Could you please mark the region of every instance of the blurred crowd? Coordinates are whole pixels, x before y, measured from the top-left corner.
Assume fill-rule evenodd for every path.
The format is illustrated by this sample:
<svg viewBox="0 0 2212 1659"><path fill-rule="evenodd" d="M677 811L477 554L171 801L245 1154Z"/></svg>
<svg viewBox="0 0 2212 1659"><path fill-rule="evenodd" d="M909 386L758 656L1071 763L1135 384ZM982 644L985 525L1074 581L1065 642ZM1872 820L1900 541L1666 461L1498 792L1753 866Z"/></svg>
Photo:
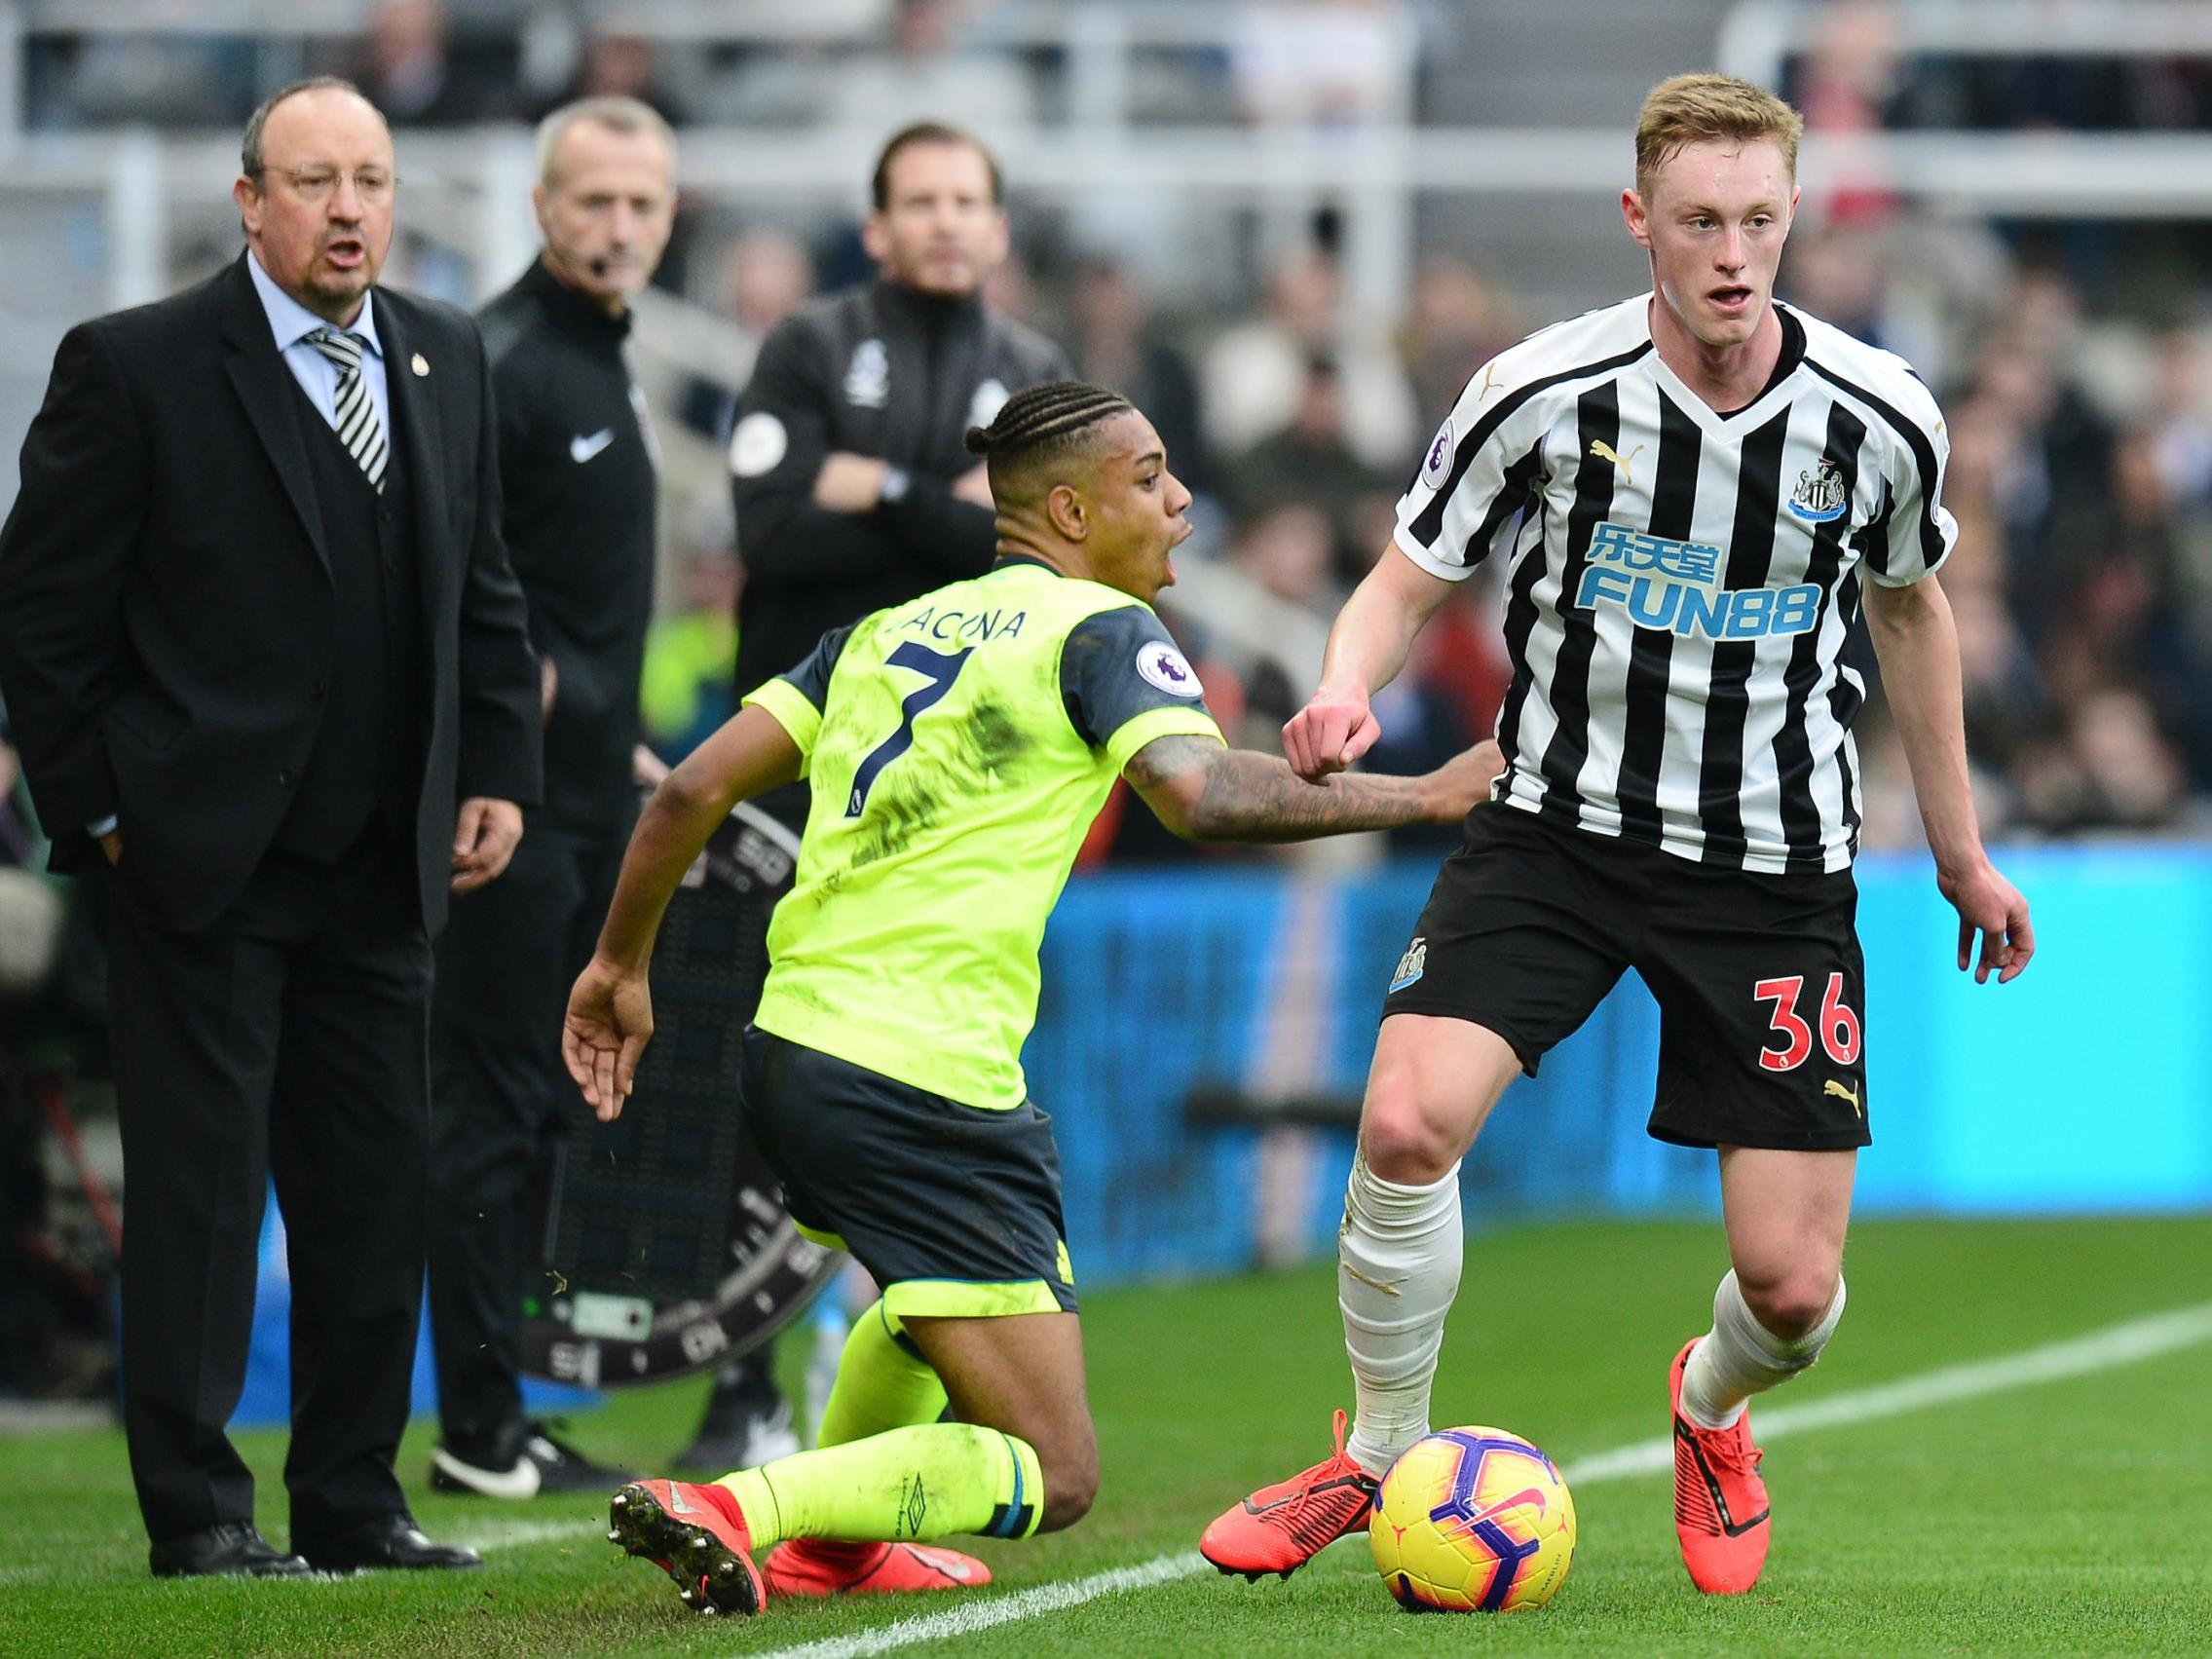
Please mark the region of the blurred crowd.
<svg viewBox="0 0 2212 1659"><path fill-rule="evenodd" d="M1943 574L1962 635L1968 731L1986 824L1995 836L2202 829L2212 790L2212 347L2193 322L2091 316L2076 282L1994 233L1905 219L1841 221L1814 204L1783 272L1782 296L1862 336L1905 352L1938 390L1954 443L1946 499L1960 525L1959 548ZM1160 607L1187 645L1231 735L1264 749L1312 686L1333 612L1387 541L1414 444L1484 359L1549 318L1465 255L1427 255L1397 328L1367 336L1344 320L1336 263L1324 238L1282 258L1251 317L1163 317L1126 265L1095 257L995 287L995 298L1067 343L1081 375L1125 390L1156 419L1175 466L1197 492L1200 526ZM1417 771L1490 729L1505 690L1495 571L1471 579L1422 638L1407 675L1382 702L1381 770ZM804 298L808 251L785 232L742 235L728 254L728 312L757 333ZM1906 778L1878 696L1863 722L1871 848L1910 847L1920 835ZM682 605L697 619L663 628L716 628L742 564L724 516L696 514ZM687 398L687 417L711 436L728 418L729 393ZM1163 856L1169 846L1132 826L1131 847ZM714 683L718 660L699 656L699 684ZM696 710L666 729L695 734Z"/></svg>
<svg viewBox="0 0 2212 1659"><path fill-rule="evenodd" d="M242 11L239 31L71 31L49 20L26 41L27 124L48 132L130 122L200 128L241 122L269 86L304 72L351 77L398 125L444 129L537 116L577 96L616 93L644 98L676 125L893 129L952 112L1014 125L1069 112L1070 55L1064 42L1022 32L995 0L812 0L802 19L733 0L720 28L703 8L662 7L654 33L613 9L566 0L373 0L361 8L359 33L255 32ZM1406 0L1277 0L1244 9L1221 40L1146 54L1129 95L1131 115L1347 125L1403 113L1417 9Z"/></svg>
<svg viewBox="0 0 2212 1659"><path fill-rule="evenodd" d="M2172 56L2098 46L2117 19L2094 0L2046 0L2033 9L2076 47L2068 53L1972 54L1913 51L1904 7L1895 0L1828 0L1809 12L1814 23L1808 49L1794 59L1781 91L1818 130L2122 131L2197 131L2212 128L2212 70L2177 41Z"/></svg>
<svg viewBox="0 0 2212 1659"><path fill-rule="evenodd" d="M2000 272L1982 326L1965 335L1938 382L1953 443L1947 501L1960 525L1959 547L1942 577L1960 626L1968 737L1983 815L1995 834L2064 836L2102 830L2202 832L2212 780L2212 390L2201 333L2193 326L2087 319L2080 289L2056 268L2015 265ZM1875 846L1910 845L1916 830L1900 756L1880 711L1859 735L1869 761L1868 835ZM1879 334L1879 312L1858 326Z"/></svg>
<svg viewBox="0 0 2212 1659"><path fill-rule="evenodd" d="M1916 218L1877 186L1849 181L1807 203L1783 271L1783 297L1908 358L1939 392L1955 445L1948 492L1962 543L1945 575L1964 643L1969 737L1991 833L2022 835L2189 828L2212 797L2212 364L2201 324L2207 294L2180 231L2155 260L2111 227L1993 225ZM1389 538L1393 504L1423 437L1485 358L1552 318L1541 287L1458 249L1427 248L1400 317L1378 320L1345 305L1336 224L1327 210L1239 244L1255 303L1241 314L1179 291L1161 303L1156 252L1022 205L1016 158L1016 255L993 279L991 302L1067 344L1080 373L1127 392L1155 419L1202 524L1161 607L1184 639L1233 737L1265 748L1315 678L1330 617ZM520 120L586 92L638 94L680 123L890 127L917 114L988 111L1009 122L1056 118L1062 57L1006 25L1007 8L966 0L822 0L799 42L657 40L594 26L587 9L506 0L374 0L357 38L299 37L282 68L350 72L403 130ZM730 712L731 602L743 577L719 463L731 414L763 336L806 298L865 275L853 218L763 216L728 204L690 203L661 281L692 302L683 373L650 385L678 436L676 551L648 662L647 714L662 752L679 754ZM2212 78L2196 60L1923 57L1905 52L1890 0L1839 0L1819 10L1786 86L1818 135L1914 126L2181 128L2212 123ZM1286 0L1204 48L1146 56L1128 108L1252 123L1352 124L1404 114L1409 52L1425 14L1409 0ZM27 119L50 129L147 118L203 126L241 117L267 84L271 44L224 36L51 33L29 39ZM1422 768L1490 728L1505 688L1494 573L1483 572L1453 599L1383 703L1382 768ZM1911 846L1919 828L1878 695L1863 726L1870 846ZM1175 848L1115 805L1093 854L1165 857Z"/></svg>
<svg viewBox="0 0 2212 1659"><path fill-rule="evenodd" d="M991 303L1065 343L1079 376L1125 392L1154 420L1175 471L1193 488L1199 533L1177 556L1177 580L1158 606L1184 645L1231 739L1269 751L1317 678L1330 622L1344 597L1389 542L1397 500L1430 411L1448 407L1475 367L1528 330L1524 315L1469 260L1441 254L1422 263L1406 316L1397 329L1364 332L1348 323L1327 219L1312 242L1280 260L1253 316L1170 317L1157 310L1130 266L1106 254L1008 262L988 288ZM729 713L730 600L744 573L715 478L687 514L671 606L648 645L647 716L654 742L672 759ZM1491 729L1507 682L1491 580L1470 581L1423 635L1411 669L1381 704L1386 736L1372 763L1384 771L1425 771ZM752 345L814 291L813 272L840 254L842 228L820 248L772 227L739 233L721 261L720 308ZM671 398L682 424L719 456L749 358L731 349L691 375ZM1233 849L1195 849L1174 840L1117 794L1086 856L1152 859L1248 856Z"/></svg>
<svg viewBox="0 0 2212 1659"><path fill-rule="evenodd" d="M1942 576L1960 630L1968 737L1983 818L1993 834L2065 836L2103 831L2206 831L2212 788L2212 373L2207 362L2207 278L2191 226L2133 228L2092 221L1983 224L1917 219L1878 184L1845 175L1808 209L1784 264L1782 293L1862 337L1904 353L1940 396L1953 447L1946 501L1960 522L1960 547ZM1889 0L1837 0L1821 9L1785 86L1815 139L1924 128L2030 131L2180 131L2212 127L2212 75L2201 57L1940 56L1908 52L1902 12ZM1869 846L1912 846L1919 835L1901 757L1878 698L1858 734L1867 761Z"/></svg>

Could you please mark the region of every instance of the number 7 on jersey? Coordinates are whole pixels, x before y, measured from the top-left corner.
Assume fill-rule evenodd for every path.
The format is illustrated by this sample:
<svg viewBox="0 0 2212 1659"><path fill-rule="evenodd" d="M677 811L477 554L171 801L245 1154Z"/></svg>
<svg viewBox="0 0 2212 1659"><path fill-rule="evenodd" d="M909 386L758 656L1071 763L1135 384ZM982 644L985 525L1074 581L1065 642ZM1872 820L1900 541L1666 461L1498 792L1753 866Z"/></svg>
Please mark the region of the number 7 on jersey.
<svg viewBox="0 0 2212 1659"><path fill-rule="evenodd" d="M902 644L885 660L888 665L907 669L923 676L925 683L908 695L901 702L901 725L864 758L855 773L844 816L850 818L861 816L870 790L881 772L913 745L915 722L919 715L945 698L974 650L972 646L951 656L940 655L911 641Z"/></svg>

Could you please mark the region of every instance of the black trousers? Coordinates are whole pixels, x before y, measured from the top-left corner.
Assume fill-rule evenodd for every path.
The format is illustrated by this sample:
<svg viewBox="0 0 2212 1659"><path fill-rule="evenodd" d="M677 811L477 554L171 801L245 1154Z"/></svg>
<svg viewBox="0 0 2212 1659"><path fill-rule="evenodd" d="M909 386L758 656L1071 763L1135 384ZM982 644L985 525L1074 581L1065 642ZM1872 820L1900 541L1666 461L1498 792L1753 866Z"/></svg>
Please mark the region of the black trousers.
<svg viewBox="0 0 2212 1659"><path fill-rule="evenodd" d="M284 1470L294 1541L320 1539L407 1507L393 1463L405 1423L421 1299L428 1134L428 1017L431 968L410 848L375 831L334 867L271 852L234 907L209 930L177 933L156 924L125 862L110 880L110 1029L124 1150L128 1216L122 1276L122 1359L126 1427L135 1486L149 1535L158 1543L221 1522L253 1520L253 1480L224 1432L242 1391L254 1304L257 1242L272 1173L286 1226L291 1286L292 1440Z"/></svg>
<svg viewBox="0 0 2212 1659"><path fill-rule="evenodd" d="M569 991L590 956L610 901L627 839L627 824L595 837L531 822L502 879L454 902L450 922L437 944L431 1027L432 1112L430 1309L445 1443L463 1458L488 1457L521 1421L520 1339L523 1300L543 1282L538 1238L552 1148L586 1111L560 1059L560 1034Z"/></svg>

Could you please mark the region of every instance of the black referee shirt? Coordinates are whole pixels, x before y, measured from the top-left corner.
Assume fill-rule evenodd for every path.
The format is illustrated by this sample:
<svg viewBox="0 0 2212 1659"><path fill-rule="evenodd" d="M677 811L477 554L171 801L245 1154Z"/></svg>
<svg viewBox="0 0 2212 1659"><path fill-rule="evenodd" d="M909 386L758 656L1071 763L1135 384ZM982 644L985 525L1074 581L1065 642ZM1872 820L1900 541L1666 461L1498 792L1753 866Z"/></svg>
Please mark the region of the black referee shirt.
<svg viewBox="0 0 2212 1659"><path fill-rule="evenodd" d="M513 567L528 599L533 644L555 664L558 692L544 735L544 797L532 821L591 834L620 827L632 811L631 755L639 735L639 683L654 590L656 463L644 414L622 353L630 319L611 316L553 276L540 261L479 314L494 377L506 539Z"/></svg>

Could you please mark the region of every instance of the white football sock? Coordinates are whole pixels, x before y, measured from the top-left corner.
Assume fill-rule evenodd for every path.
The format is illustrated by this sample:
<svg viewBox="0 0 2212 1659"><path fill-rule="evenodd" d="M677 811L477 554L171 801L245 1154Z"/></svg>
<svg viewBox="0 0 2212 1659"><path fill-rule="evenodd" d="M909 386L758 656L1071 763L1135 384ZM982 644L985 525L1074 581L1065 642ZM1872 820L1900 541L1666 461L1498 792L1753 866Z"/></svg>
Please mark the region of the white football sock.
<svg viewBox="0 0 2212 1659"><path fill-rule="evenodd" d="M1463 1232L1457 1165L1431 1186L1404 1186L1377 1178L1357 1154L1348 1184L1344 1220L1339 1230L1339 1303L1355 1386L1355 1413L1347 1449L1365 1470L1379 1477L1406 1448L1428 1433L1431 1389L1444 1326L1463 1269Z"/></svg>
<svg viewBox="0 0 2212 1659"><path fill-rule="evenodd" d="M1819 1322L1801 1338L1786 1340L1762 1327L1742 1294L1733 1269L1721 1280L1715 1298L1713 1329L1693 1350L1685 1368L1681 1398L1682 1414L1697 1426L1711 1429L1730 1428L1739 1419L1748 1397L1772 1388L1813 1365L1827 1342L1845 1308L1846 1289L1840 1274L1832 1300Z"/></svg>

